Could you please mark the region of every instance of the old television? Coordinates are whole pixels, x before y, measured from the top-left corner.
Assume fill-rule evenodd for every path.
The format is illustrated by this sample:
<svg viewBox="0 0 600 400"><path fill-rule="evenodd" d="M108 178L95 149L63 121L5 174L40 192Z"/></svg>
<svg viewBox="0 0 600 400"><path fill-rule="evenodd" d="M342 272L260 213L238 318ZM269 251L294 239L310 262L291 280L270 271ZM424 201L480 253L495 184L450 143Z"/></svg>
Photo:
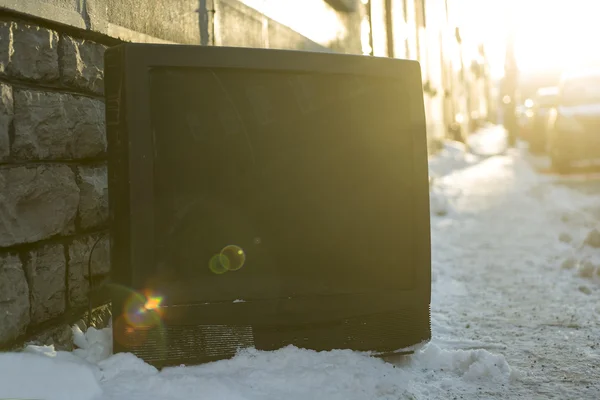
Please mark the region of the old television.
<svg viewBox="0 0 600 400"><path fill-rule="evenodd" d="M381 354L392 353L429 340L431 275L428 171L424 107L419 63L414 61L328 53L260 49L147 44L123 44L105 51L105 83L111 241L113 330L114 352L130 352L156 366L195 364L231 357L242 347L274 350L289 345L315 350L350 349Z"/></svg>

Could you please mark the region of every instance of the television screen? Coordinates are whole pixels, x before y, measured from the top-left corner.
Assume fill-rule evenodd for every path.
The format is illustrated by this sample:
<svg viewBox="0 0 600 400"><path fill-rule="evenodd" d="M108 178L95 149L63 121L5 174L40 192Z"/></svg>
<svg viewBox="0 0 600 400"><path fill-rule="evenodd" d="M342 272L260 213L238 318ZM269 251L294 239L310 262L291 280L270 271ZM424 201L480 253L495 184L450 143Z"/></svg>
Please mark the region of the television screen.
<svg viewBox="0 0 600 400"><path fill-rule="evenodd" d="M108 49L106 56L107 121L109 141L109 188L111 208L114 330L116 351L130 351L155 364L198 362L231 356L240 345L272 349L290 344L317 349L345 348L390 352L429 339L430 249L426 137L419 67L417 62L358 56L273 50L130 44Z"/></svg>

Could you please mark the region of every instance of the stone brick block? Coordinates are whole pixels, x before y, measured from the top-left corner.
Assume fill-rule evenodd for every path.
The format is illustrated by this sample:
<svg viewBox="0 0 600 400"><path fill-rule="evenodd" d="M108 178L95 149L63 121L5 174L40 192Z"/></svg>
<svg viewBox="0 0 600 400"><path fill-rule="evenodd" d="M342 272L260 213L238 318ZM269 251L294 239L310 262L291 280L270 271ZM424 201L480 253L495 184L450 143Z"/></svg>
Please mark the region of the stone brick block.
<svg viewBox="0 0 600 400"><path fill-rule="evenodd" d="M88 277L88 261L91 249L99 237L97 234L75 239L69 247L69 266L68 270L69 276L69 303L71 307L78 307L87 304L89 288ZM92 259L91 268L92 276L105 275L110 272L110 254L109 239L108 235L104 235L97 244L92 255Z"/></svg>
<svg viewBox="0 0 600 400"><path fill-rule="evenodd" d="M13 118L13 94L11 86L0 82L0 161L4 161L9 156L10 152L9 132Z"/></svg>
<svg viewBox="0 0 600 400"><path fill-rule="evenodd" d="M23 166L0 169L0 228L0 247L5 247L23 243L32 243L58 234L71 233L74 229L74 224L79 203L79 188L76 183L74 172L69 167L62 165L49 165L47 166L27 167Z"/></svg>
<svg viewBox="0 0 600 400"><path fill-rule="evenodd" d="M57 33L51 30L23 23L18 23L12 22L11 26L12 42L10 43L11 47L9 51L10 57L8 68L9 74L15 77L24 79L40 81L53 81L59 79L58 56L58 41L59 37Z"/></svg>
<svg viewBox="0 0 600 400"><path fill-rule="evenodd" d="M103 45L81 39L75 39L65 35L63 36L60 44L61 54L61 63L62 79L65 84L81 89L90 91L99 94L103 94L104 90L104 53L107 47Z"/></svg>
<svg viewBox="0 0 600 400"><path fill-rule="evenodd" d="M0 21L0 75L6 75L10 58L10 52L12 40L12 34L9 22Z"/></svg>
<svg viewBox="0 0 600 400"><path fill-rule="evenodd" d="M64 248L62 244L49 245L33 250L28 253L25 268L30 290L31 314L31 323L36 324L40 323L60 315L65 311L66 297L66 262Z"/></svg>
<svg viewBox="0 0 600 400"><path fill-rule="evenodd" d="M53 346L56 351L73 351L74 347L73 341L74 337L72 327L68 324L61 324L57 326L52 326L38 334L28 339L28 344L39 346Z"/></svg>
<svg viewBox="0 0 600 400"><path fill-rule="evenodd" d="M82 166L78 167L78 183L80 190L80 194L79 215L81 228L86 229L100 226L106 223L108 218L108 191L107 170L107 166L90 167L92 166Z"/></svg>
<svg viewBox="0 0 600 400"><path fill-rule="evenodd" d="M14 156L20 159L56 160L69 159L79 159L102 156L106 150L106 145L104 105L102 101L85 97L61 93L44 92L25 90L16 90L14 94L14 119L15 137L13 145Z"/></svg>
<svg viewBox="0 0 600 400"><path fill-rule="evenodd" d="M0 344L7 344L24 333L30 322L30 312L29 289L21 261L16 255L0 255Z"/></svg>

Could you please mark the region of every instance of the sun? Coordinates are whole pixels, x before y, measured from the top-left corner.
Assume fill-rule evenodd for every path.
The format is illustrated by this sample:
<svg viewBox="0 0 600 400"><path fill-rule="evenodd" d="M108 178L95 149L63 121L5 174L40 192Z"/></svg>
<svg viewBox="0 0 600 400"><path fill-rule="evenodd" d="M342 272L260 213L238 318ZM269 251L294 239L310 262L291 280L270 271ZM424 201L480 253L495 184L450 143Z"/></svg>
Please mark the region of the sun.
<svg viewBox="0 0 600 400"><path fill-rule="evenodd" d="M519 69L524 73L565 70L584 65L600 66L600 55L594 50L595 40L600 34L600 24L597 24L597 17L600 13L600 2L592 0L456 0L452 2L455 12L456 22L465 33L464 37L482 41L488 50L487 54L494 78L504 76L504 66L507 36L512 32L515 40L515 54Z"/></svg>
<svg viewBox="0 0 600 400"><path fill-rule="evenodd" d="M568 69L590 61L595 57L592 45L594 39L600 32L594 20L600 11L600 3L588 0L556 1L528 0L516 1L512 0L511 6L515 31L515 53L518 65L520 70L530 72L551 69Z"/></svg>

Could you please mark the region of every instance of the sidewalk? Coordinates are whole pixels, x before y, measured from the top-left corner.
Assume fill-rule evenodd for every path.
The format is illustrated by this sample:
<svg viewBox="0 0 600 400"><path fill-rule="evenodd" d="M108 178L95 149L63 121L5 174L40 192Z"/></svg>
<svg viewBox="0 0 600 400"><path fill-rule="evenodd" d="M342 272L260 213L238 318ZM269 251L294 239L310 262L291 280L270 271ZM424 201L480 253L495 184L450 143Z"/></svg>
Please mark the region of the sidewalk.
<svg viewBox="0 0 600 400"><path fill-rule="evenodd" d="M504 153L507 149L507 133L505 129L502 125L495 125L491 124L470 135L467 141L471 152L482 157L488 157Z"/></svg>
<svg viewBox="0 0 600 400"><path fill-rule="evenodd" d="M449 140L444 141L440 151L429 158L430 208L432 213L439 216L448 214L452 212L451 201L461 195L460 190L441 181L442 178L453 173L473 166L493 156L505 153L507 149L507 137L505 129L500 125L490 125L468 136L467 144Z"/></svg>
<svg viewBox="0 0 600 400"><path fill-rule="evenodd" d="M500 125L493 125L491 124L468 136L466 145L462 143L450 140L444 141L442 150L430 157L429 162L429 173L432 178L441 177L449 174L457 170L463 169L473 165L481 161L486 158L504 153L507 149L507 137L505 129Z"/></svg>

